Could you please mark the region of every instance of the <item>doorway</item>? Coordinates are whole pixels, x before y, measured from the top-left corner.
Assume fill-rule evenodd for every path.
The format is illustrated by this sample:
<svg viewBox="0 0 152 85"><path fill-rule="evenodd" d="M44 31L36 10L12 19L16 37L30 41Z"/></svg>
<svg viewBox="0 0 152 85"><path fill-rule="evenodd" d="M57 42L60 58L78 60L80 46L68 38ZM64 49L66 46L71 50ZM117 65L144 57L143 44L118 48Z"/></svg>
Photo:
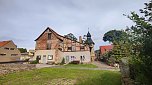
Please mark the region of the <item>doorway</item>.
<svg viewBox="0 0 152 85"><path fill-rule="evenodd" d="M69 56L66 56L66 63L69 63Z"/></svg>
<svg viewBox="0 0 152 85"><path fill-rule="evenodd" d="M47 60L45 59L47 59L45 54L44 56L43 54L43 64L46 64L47 62Z"/></svg>

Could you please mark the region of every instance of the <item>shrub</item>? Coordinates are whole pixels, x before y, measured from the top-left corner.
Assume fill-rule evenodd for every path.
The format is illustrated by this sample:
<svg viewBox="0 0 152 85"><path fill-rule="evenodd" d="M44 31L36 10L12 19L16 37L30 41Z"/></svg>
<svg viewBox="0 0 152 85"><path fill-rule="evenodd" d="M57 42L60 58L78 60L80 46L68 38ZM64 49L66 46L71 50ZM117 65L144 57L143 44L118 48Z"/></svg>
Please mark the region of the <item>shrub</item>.
<svg viewBox="0 0 152 85"><path fill-rule="evenodd" d="M35 61L30 62L30 64L38 64L38 61L37 60L33 60Z"/></svg>

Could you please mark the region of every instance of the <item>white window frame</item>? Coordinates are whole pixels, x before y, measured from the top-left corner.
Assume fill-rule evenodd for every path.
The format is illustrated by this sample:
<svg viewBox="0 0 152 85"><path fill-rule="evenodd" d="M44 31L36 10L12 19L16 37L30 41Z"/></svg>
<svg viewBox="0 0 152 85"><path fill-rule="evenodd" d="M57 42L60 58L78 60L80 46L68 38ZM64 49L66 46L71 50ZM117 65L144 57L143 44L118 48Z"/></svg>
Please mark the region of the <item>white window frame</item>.
<svg viewBox="0 0 152 85"><path fill-rule="evenodd" d="M53 60L53 55L48 55L48 60Z"/></svg>

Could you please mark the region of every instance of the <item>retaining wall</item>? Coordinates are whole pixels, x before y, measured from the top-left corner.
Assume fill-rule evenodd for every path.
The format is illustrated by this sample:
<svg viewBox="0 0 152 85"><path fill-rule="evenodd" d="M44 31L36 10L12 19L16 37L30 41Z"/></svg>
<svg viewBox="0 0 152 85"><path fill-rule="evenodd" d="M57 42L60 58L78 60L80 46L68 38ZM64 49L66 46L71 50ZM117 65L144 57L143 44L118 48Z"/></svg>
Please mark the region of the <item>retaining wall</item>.
<svg viewBox="0 0 152 85"><path fill-rule="evenodd" d="M128 59L122 59L119 64L120 64L120 69L122 76L121 77L122 85L135 85L134 81L130 78L130 73L129 66L127 60Z"/></svg>
<svg viewBox="0 0 152 85"><path fill-rule="evenodd" d="M36 65L34 64L0 64L0 75L5 75L5 74L17 72L29 70L36 69Z"/></svg>

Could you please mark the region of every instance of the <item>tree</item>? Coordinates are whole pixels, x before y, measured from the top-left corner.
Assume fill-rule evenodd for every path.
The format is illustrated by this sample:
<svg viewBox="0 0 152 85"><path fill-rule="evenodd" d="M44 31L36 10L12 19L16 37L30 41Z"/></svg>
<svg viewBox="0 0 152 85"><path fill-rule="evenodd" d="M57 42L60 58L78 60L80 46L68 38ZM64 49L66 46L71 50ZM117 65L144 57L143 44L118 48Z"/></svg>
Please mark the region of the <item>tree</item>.
<svg viewBox="0 0 152 85"><path fill-rule="evenodd" d="M25 48L18 48L18 50L22 53L26 53L27 51L27 49Z"/></svg>
<svg viewBox="0 0 152 85"><path fill-rule="evenodd" d="M103 41L106 41L104 42L108 41L114 44L114 43L118 43L123 40L126 39L124 38L128 36L127 35L124 31L120 30L112 30L108 31L108 32L104 34Z"/></svg>
<svg viewBox="0 0 152 85"><path fill-rule="evenodd" d="M106 41L112 42L113 44L112 56L118 61L123 57L128 57L130 54L129 50L130 52L129 48L130 50L129 41L128 35L125 31L121 30L112 30L108 31L108 32L104 34L103 40Z"/></svg>
<svg viewBox="0 0 152 85"><path fill-rule="evenodd" d="M133 50L132 53L132 57L131 64L133 64L134 65L135 73L136 76L135 77L136 80L141 82L141 83L146 85L150 85L152 80L152 73L151 75L152 69L152 44L151 46L152 42L152 1L148 2L150 3L145 3L145 8L139 10L142 15L143 13L143 16L139 16L137 13L133 12L131 12L131 15L128 15L128 18L132 20L135 24L134 26L130 27L130 29L128 29L128 31L130 34L130 38L129 38L131 42Z"/></svg>

